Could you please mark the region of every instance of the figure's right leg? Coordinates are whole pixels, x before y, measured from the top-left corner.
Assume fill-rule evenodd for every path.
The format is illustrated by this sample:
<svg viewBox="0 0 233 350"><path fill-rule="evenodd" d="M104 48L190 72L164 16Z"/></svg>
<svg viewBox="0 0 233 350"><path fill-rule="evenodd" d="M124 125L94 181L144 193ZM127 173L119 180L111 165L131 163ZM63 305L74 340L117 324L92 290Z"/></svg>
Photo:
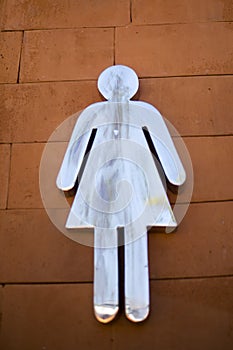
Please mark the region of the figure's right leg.
<svg viewBox="0 0 233 350"><path fill-rule="evenodd" d="M118 237L116 229L106 229L96 228L94 233L95 237L94 260L94 309L97 320L103 323L107 323L111 321L115 317L117 313L119 308L118 295Z"/></svg>

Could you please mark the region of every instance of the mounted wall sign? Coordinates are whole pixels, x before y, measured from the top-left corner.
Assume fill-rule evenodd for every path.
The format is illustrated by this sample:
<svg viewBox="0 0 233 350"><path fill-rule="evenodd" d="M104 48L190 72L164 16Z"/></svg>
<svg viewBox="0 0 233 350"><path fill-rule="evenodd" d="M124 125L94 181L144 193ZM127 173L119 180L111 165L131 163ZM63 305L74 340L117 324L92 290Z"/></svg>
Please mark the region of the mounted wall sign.
<svg viewBox="0 0 233 350"><path fill-rule="evenodd" d="M110 321L116 316L119 307L118 286L118 239L117 228L124 227L125 287L125 313L129 320L136 322L143 321L149 314L149 282L147 236L148 227L154 226L176 228L177 223L169 202L161 177L161 173L151 153L145 134L145 129L157 153L158 159L169 182L175 186L180 186L185 182L186 176L185 171L165 123L160 113L148 103L130 100L136 93L139 85L136 73L128 67L119 65L110 67L102 72L98 80L98 89L108 101L93 104L84 110L79 117L72 134L57 179L57 187L66 192L74 187L86 156L85 166L78 184L77 192L66 222L66 229L71 230L77 228L89 227L94 228L94 309L96 317L100 322L106 323ZM90 151L87 156L86 151L89 146ZM90 150L90 138L93 142Z"/></svg>
<svg viewBox="0 0 233 350"><path fill-rule="evenodd" d="M98 80L98 88L107 101L93 104L84 110L69 117L55 129L45 146L40 165L40 191L44 207L51 221L67 237L81 244L94 247L94 311L97 319L104 323L110 322L116 315L119 309L118 256L118 245L124 245L124 271L125 311L127 318L134 322L140 322L147 318L149 311L149 277L147 239L147 231L153 226L168 233L173 231L183 218L188 208L191 199L193 186L193 175L191 159L183 140L169 121L165 122L158 110L148 103L129 100L138 91L138 79L136 73L127 66L112 66L103 71ZM177 190L177 195L172 197L173 209L168 201L166 185ZM71 207L67 195L72 188L78 189ZM78 269L87 269L79 264ZM72 276L71 281L80 277Z"/></svg>

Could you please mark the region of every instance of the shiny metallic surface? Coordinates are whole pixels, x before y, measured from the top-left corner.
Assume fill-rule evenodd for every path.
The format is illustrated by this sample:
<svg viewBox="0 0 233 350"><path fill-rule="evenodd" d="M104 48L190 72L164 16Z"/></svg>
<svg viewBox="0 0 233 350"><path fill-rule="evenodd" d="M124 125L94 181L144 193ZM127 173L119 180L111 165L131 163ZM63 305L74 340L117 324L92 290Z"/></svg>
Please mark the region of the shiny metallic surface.
<svg viewBox="0 0 233 350"><path fill-rule="evenodd" d="M57 178L57 187L65 191L73 188L81 168L88 143L93 129L97 130L78 188L75 198L66 223L67 228L94 227L95 242L94 255L94 311L97 319L104 323L110 322L118 312L118 282L117 227L124 227L125 253L125 312L128 319L134 322L141 322L149 315L149 274L148 263L147 226L173 227L177 226L161 177L146 140L143 129L147 128L164 172L170 183L176 186L182 185L186 179L185 171L162 116L156 108L144 102L128 100L136 93L138 86L138 80L135 72L130 68L123 66L114 66L106 69L100 76L98 82L98 87L100 91L108 101L94 104L85 109L78 118Z"/></svg>
<svg viewBox="0 0 233 350"><path fill-rule="evenodd" d="M148 259L147 236L147 231L145 227L145 232L141 237L134 241L132 236L132 242L125 245L125 312L128 319L134 322L138 322L142 321L148 317L149 311L149 276ZM126 236L131 234L126 229L125 234Z"/></svg>
<svg viewBox="0 0 233 350"><path fill-rule="evenodd" d="M117 237L117 230L103 230L95 227L94 236L95 240L94 261L94 309L96 317L100 322L107 323L111 321L116 315L119 309L118 304L118 260ZM97 248L97 246L106 245L108 244L109 236L111 240L113 247L109 248Z"/></svg>

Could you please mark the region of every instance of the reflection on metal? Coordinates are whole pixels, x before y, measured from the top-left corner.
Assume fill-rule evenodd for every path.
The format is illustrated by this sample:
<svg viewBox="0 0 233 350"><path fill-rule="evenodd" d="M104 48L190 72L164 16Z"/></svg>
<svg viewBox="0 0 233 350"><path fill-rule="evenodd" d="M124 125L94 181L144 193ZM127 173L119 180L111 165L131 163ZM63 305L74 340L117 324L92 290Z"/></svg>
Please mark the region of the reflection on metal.
<svg viewBox="0 0 233 350"><path fill-rule="evenodd" d="M95 137L85 165L75 198L66 223L66 228L93 227L95 244L94 251L94 309L96 317L100 322L107 323L115 317L119 309L118 286L118 227L124 227L125 287L125 312L128 319L134 322L144 321L149 313L149 281L147 235L147 229L152 226L167 227L174 227L178 225L171 209L161 177L146 140L143 129L147 129L166 177L170 183L176 186L182 185L185 180L185 172L170 135L163 119L159 112L152 106L144 102L129 100L138 91L138 79L136 73L130 68L123 66L112 66L102 72L98 80L98 88L101 93L108 101L94 104L85 109L78 119L74 129L57 178L57 187L65 191L73 188L78 178L92 131L96 129Z"/></svg>

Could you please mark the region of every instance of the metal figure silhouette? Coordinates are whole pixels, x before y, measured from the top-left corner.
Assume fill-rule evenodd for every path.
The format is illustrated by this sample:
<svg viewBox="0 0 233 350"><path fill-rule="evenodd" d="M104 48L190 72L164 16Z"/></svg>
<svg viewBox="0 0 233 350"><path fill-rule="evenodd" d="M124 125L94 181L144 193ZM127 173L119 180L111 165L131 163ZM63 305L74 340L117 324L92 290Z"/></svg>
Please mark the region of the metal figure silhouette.
<svg viewBox="0 0 233 350"><path fill-rule="evenodd" d="M177 224L171 208L159 173L145 137L145 128L149 134L164 172L169 182L177 187L185 182L185 172L166 125L159 111L148 103L130 100L136 93L139 85L137 75L131 68L119 65L110 67L102 72L98 80L98 89L108 101L96 103L86 108L79 117L74 129L57 178L57 185L61 190L66 191L73 188L79 176L89 141L94 130L94 140L78 185L78 189L66 223L68 229L83 227L93 227L95 247L94 254L94 309L97 319L104 323L111 321L117 313L119 308L118 285L118 239L117 228L124 227L125 271L125 309L126 315L131 321L138 322L143 321L149 314L149 279L147 241L147 228L152 226L167 227L175 227Z"/></svg>

